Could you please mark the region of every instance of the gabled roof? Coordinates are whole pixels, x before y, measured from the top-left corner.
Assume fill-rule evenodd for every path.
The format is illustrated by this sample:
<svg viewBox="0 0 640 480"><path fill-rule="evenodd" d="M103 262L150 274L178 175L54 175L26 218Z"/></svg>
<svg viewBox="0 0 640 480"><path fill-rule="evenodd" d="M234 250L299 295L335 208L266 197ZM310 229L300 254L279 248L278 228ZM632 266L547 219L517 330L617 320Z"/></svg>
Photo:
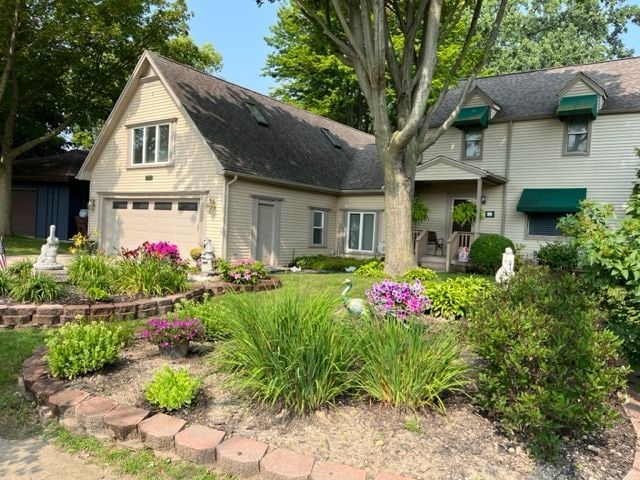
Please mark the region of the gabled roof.
<svg viewBox="0 0 640 480"><path fill-rule="evenodd" d="M492 173L488 171L451 158L446 156L440 155L423 163L417 167L416 175L416 179L427 181L432 178L436 180L442 180L475 179L481 178L497 185L506 183L506 178ZM423 174L429 170L429 173Z"/></svg>
<svg viewBox="0 0 640 480"><path fill-rule="evenodd" d="M12 177L14 181L31 181L66 182L73 180L81 167L87 156L88 152L83 150L70 150L65 152L57 154L39 157L19 158L13 161L13 166Z"/></svg>
<svg viewBox="0 0 640 480"><path fill-rule="evenodd" d="M558 97L563 97L579 82L583 83L593 90L593 92L606 99L607 95L605 89L583 72L579 71L558 93Z"/></svg>
<svg viewBox="0 0 640 480"><path fill-rule="evenodd" d="M226 171L297 183L334 190L380 188L369 183L376 175L369 170L376 170L377 160L373 136L336 122L289 105L175 62L154 53L148 53L152 65L174 94ZM267 126L259 125L246 103L254 104L266 119ZM323 132L322 128L329 130L340 143L342 148L336 148Z"/></svg>
<svg viewBox="0 0 640 480"><path fill-rule="evenodd" d="M492 121L504 121L531 118L553 117L558 103L560 91L580 72L605 91L608 97L599 113L603 114L627 111L640 111L640 57L626 59L614 60L591 64L563 67L486 77L477 79L476 85L502 107ZM431 123L435 126L440 125L454 108L462 93L461 88L449 92L442 105L434 115Z"/></svg>

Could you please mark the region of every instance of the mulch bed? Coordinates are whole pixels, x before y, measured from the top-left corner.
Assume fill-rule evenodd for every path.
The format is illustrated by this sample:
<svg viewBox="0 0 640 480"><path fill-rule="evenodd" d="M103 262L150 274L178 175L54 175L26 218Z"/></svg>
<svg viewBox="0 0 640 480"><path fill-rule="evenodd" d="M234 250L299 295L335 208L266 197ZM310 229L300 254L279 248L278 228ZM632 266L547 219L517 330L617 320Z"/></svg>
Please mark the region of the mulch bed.
<svg viewBox="0 0 640 480"><path fill-rule="evenodd" d="M189 357L170 361L160 356L157 347L139 339L123 351L118 362L105 371L75 380L71 384L93 394L106 396L118 402L155 410L144 398L143 387L159 368L168 363L173 367L185 367L193 374L205 379L203 389L192 407L172 413L179 417L225 431L230 435L242 435L313 456L320 460L329 460L367 469L371 473L385 470L409 476L418 480L437 479L582 479L599 480L622 479L631 467L635 448L635 431L623 412L620 423L607 431L578 438L566 438L566 447L561 461L554 465L536 463L527 453L524 445L501 434L494 424L479 414L466 397L448 398L446 416L430 412L400 412L379 405L351 400L339 403L334 407L303 417L292 417L283 412L257 408L225 387L226 374L217 372L213 344L194 344Z"/></svg>

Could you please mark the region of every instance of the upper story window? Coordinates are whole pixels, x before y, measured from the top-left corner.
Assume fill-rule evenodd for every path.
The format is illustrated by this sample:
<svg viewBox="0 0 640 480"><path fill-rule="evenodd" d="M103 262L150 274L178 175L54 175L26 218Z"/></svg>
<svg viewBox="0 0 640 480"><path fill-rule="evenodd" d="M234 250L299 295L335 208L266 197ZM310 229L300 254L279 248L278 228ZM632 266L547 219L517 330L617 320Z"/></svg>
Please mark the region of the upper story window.
<svg viewBox="0 0 640 480"><path fill-rule="evenodd" d="M476 160L481 159L482 153L483 127L469 124L463 131L463 159L468 160Z"/></svg>
<svg viewBox="0 0 640 480"><path fill-rule="evenodd" d="M589 154L589 149L590 119L588 115L573 115L568 118L565 129L566 133L565 144L565 154Z"/></svg>
<svg viewBox="0 0 640 480"><path fill-rule="evenodd" d="M132 164L136 165L153 164L162 164L169 163L170 155L171 126L168 122L163 124L151 125L132 128L133 143L132 152Z"/></svg>

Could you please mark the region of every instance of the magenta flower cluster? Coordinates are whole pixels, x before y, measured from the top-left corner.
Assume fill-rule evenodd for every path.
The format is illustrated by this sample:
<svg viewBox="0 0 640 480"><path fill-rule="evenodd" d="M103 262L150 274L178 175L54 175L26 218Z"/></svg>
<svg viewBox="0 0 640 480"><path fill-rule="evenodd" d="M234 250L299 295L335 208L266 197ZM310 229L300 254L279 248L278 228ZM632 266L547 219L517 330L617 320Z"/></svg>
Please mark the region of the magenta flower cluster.
<svg viewBox="0 0 640 480"><path fill-rule="evenodd" d="M426 310L430 308L430 300L424 293L424 288L418 279L413 285L405 282L394 282L389 280L385 280L374 284L371 289L366 292L368 301L373 307L376 312L383 316L392 316L399 319L404 320L412 316L417 316L423 314Z"/></svg>
<svg viewBox="0 0 640 480"><path fill-rule="evenodd" d="M225 281L233 283L255 285L261 279L267 278L267 272L264 266L261 262L248 258L242 259L234 259L228 262L224 260L218 260L218 267L222 276Z"/></svg>
<svg viewBox="0 0 640 480"><path fill-rule="evenodd" d="M126 258L138 258L144 256L149 256L169 260L175 263L180 263L181 260L178 248L175 244L163 241L157 242L150 242L146 241L136 248L131 250L121 249L122 256Z"/></svg>
<svg viewBox="0 0 640 480"><path fill-rule="evenodd" d="M171 320L164 318L153 318L146 323L146 327L142 334L143 338L154 344L164 347L172 346L186 341L197 340L201 340L205 338L205 332L200 320L196 319Z"/></svg>

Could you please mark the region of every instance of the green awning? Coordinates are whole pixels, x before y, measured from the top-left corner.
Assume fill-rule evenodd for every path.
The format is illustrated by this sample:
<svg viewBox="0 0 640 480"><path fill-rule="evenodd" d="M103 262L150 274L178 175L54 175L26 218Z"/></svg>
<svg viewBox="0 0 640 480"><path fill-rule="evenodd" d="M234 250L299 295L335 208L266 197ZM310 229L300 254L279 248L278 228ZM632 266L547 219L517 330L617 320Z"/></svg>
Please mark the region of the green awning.
<svg viewBox="0 0 640 480"><path fill-rule="evenodd" d="M528 213L538 212L541 213L574 213L578 211L580 201L586 198L587 188L555 188L553 189L524 189L517 206L517 211Z"/></svg>
<svg viewBox="0 0 640 480"><path fill-rule="evenodd" d="M471 125L480 125L484 128L487 128L489 120L489 106L478 106L474 107L465 107L460 110L453 124L457 127Z"/></svg>
<svg viewBox="0 0 640 480"><path fill-rule="evenodd" d="M593 120L597 117L598 109L598 95L594 94L586 95L564 97L560 99L556 113L558 116L581 115L590 115Z"/></svg>

